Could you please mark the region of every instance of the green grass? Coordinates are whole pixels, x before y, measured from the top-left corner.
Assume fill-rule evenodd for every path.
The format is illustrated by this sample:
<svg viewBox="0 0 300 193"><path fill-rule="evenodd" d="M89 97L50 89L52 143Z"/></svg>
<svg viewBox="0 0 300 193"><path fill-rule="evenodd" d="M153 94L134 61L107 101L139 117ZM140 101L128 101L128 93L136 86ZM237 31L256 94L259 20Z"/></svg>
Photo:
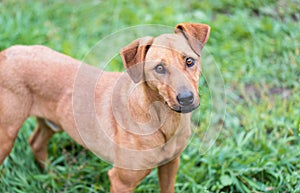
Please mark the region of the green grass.
<svg viewBox="0 0 300 193"><path fill-rule="evenodd" d="M183 154L176 184L176 192L196 193L207 192L300 192L300 50L300 13L300 2L295 0L267 1L252 0L244 1L223 0L219 1L205 1L191 0L186 2L153 0L145 2L136 0L128 1L28 1L5 0L0 2L0 51L14 44L42 44L74 57L80 59L102 38L111 33L130 26L141 24L161 24L173 26L182 21L207 23L212 26L211 36L205 49L213 56L220 69L225 82L226 98L227 105L223 128L214 145L205 152L199 150L200 146L206 143L200 140L208 125L211 111L210 93L206 82L202 78L200 90L203 103L193 119L196 125L194 138ZM111 166L76 144L65 134L54 136L49 146L50 163L46 172L41 172L35 163L27 141L35 125L34 119L28 119L19 134L12 152L0 168L0 192L109 192L109 184L106 172ZM136 192L158 192L158 182L156 173L152 172L137 189ZM122 69L118 65L115 69Z"/></svg>

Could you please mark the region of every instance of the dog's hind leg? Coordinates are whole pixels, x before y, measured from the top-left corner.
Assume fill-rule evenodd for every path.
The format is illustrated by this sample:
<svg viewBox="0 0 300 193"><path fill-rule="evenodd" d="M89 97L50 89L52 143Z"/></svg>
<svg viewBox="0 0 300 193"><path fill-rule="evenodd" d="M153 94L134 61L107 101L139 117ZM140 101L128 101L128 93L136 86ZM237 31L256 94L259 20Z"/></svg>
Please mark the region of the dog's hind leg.
<svg viewBox="0 0 300 193"><path fill-rule="evenodd" d="M45 169L45 162L47 161L48 155L47 149L48 143L52 136L54 135L55 131L49 126L49 122L46 120L42 118L37 118L37 125L33 133L29 139L29 143L30 145L36 160L41 168L44 169Z"/></svg>
<svg viewBox="0 0 300 193"><path fill-rule="evenodd" d="M9 128L7 128L4 124L0 124L0 164L2 164L4 160L9 154L12 149L16 136L14 135L9 134L7 130L11 129ZM14 129L13 127L10 128Z"/></svg>
<svg viewBox="0 0 300 193"><path fill-rule="evenodd" d="M17 136L18 132L21 127L23 123L29 115L31 104L31 97L25 95L21 97L18 95L12 92L7 89L5 89L0 86L0 164L2 164L4 160L9 154L13 146L15 140Z"/></svg>

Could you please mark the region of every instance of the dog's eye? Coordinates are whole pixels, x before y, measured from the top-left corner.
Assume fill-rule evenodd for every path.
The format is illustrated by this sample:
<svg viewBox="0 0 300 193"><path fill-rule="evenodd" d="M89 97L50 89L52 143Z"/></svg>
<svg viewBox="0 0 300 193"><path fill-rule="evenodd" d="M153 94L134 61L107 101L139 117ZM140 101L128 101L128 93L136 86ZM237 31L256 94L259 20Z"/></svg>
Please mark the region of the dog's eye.
<svg viewBox="0 0 300 193"><path fill-rule="evenodd" d="M161 74L165 74L166 71L164 66L162 64L158 64L155 68L155 70L156 72Z"/></svg>
<svg viewBox="0 0 300 193"><path fill-rule="evenodd" d="M193 58L189 57L186 59L186 64L188 67L192 67L195 63L195 60Z"/></svg>

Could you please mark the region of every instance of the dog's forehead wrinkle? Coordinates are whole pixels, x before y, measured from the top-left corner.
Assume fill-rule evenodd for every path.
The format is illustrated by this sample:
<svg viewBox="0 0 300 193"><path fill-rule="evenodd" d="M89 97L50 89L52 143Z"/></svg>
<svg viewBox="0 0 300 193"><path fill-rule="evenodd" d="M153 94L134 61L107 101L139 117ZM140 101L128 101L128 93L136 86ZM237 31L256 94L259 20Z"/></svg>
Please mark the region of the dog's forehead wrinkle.
<svg viewBox="0 0 300 193"><path fill-rule="evenodd" d="M183 36L176 34L163 34L157 37L156 37L152 45L153 48L159 48L157 49L165 50L163 53L170 51L172 52L176 52L187 57L191 57L195 59L199 57L198 56L197 53L194 52L187 41Z"/></svg>
<svg viewBox="0 0 300 193"><path fill-rule="evenodd" d="M172 46L168 48L170 48L177 47L175 48L180 47L185 44L186 45L188 45L188 43L185 38L182 37L177 35L178 34L163 34L154 39L153 45L161 46L165 47Z"/></svg>
<svg viewBox="0 0 300 193"><path fill-rule="evenodd" d="M189 43L185 37L181 35L175 34L163 34L157 37L156 37L153 43L153 45L159 47L163 47L175 50L175 51L185 53L186 53L187 58L189 56L194 58L198 58L199 56L191 47Z"/></svg>

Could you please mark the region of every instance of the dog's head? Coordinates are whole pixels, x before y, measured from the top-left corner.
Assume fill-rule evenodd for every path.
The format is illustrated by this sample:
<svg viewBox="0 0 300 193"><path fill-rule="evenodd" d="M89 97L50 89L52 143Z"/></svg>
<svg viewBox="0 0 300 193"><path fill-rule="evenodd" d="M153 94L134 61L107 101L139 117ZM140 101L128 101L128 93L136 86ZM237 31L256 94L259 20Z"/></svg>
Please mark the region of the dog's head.
<svg viewBox="0 0 300 193"><path fill-rule="evenodd" d="M198 91L198 83L201 72L201 59L200 54L203 47L208 39L210 31L210 27L204 24L184 23L176 25L174 34L164 34L155 38L151 37L145 37L136 40L121 50L121 56L125 67L129 75L136 84L143 81L152 89L158 92L171 109L178 112L186 113L190 112L198 107L200 103Z"/></svg>

